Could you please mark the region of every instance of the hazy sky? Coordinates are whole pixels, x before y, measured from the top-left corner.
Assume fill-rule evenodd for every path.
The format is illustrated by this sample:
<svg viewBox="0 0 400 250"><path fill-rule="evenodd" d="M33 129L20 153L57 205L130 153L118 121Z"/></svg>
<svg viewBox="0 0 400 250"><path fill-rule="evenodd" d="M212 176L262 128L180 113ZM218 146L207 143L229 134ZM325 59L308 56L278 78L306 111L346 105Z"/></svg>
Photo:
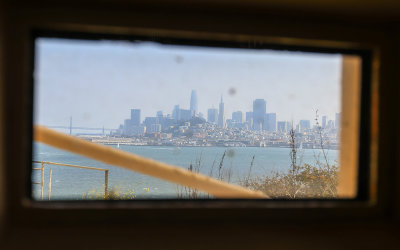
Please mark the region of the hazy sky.
<svg viewBox="0 0 400 250"><path fill-rule="evenodd" d="M207 117L207 109L212 107L217 108L222 94L225 104L225 116L228 120L234 111L239 110L243 112L252 111L253 99L265 99L267 103L267 113L277 113L277 120L297 121L301 119L314 120L316 108L321 115L327 115L329 119L334 119L335 113L340 112L341 55L337 54L325 54L264 50L206 48L162 45L148 42L135 43L110 41L89 41L41 38L36 44L35 81L35 123L45 125L69 125L69 116L73 116L73 126L79 126L116 128L130 117L130 109L134 108L142 110L142 120L147 116L155 116L157 111L161 110L171 115L174 105L179 104L182 109L189 109L191 89L197 90L199 111Z"/></svg>

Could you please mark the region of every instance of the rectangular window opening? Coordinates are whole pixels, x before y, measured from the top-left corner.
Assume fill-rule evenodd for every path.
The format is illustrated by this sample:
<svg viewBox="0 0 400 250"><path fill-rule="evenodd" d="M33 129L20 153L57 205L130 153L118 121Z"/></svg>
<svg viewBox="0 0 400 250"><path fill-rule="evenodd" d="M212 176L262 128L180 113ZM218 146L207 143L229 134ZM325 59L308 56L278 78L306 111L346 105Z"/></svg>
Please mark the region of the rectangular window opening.
<svg viewBox="0 0 400 250"><path fill-rule="evenodd" d="M29 180L31 198L36 201L142 200L215 200L220 198L270 200L278 199L291 200L351 200L368 198L368 154L360 154L368 149L368 124L360 121L368 121L368 90L365 53L356 51L273 45L269 44L141 37L128 37L124 41L110 37L92 37L39 35L34 38L33 93L33 131L31 176Z"/></svg>

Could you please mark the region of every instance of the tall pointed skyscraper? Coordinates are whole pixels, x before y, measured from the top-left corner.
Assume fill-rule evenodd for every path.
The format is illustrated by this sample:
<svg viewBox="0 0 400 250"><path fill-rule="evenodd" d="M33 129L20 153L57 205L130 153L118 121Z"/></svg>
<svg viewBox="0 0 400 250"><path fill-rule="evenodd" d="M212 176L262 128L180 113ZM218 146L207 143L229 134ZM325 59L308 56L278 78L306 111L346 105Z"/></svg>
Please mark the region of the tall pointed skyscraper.
<svg viewBox="0 0 400 250"><path fill-rule="evenodd" d="M191 115L192 117L197 116L198 109L197 98L197 94L195 90L192 90L191 94L190 105L190 109Z"/></svg>
<svg viewBox="0 0 400 250"><path fill-rule="evenodd" d="M218 123L219 127L224 128L225 128L225 124L224 109L224 105L222 97L222 94L221 96L221 100L219 106L219 112Z"/></svg>

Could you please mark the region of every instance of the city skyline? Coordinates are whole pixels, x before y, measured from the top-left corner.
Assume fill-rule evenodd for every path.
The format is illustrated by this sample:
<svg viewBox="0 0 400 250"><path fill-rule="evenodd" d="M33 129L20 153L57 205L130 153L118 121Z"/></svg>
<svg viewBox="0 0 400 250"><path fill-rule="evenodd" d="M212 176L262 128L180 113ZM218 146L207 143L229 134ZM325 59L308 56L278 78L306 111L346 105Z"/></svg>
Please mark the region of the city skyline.
<svg viewBox="0 0 400 250"><path fill-rule="evenodd" d="M133 107L140 107L142 117L154 116L160 109L167 113L171 113L175 105L180 105L180 108L190 110L190 91L196 89L197 108L196 113L201 112L206 119L209 108L219 109L221 93L224 99L225 119L229 118L234 111L242 111L243 115L252 110L253 99L267 99L266 113L274 112L278 114L277 120L298 121L302 119L314 120L316 109L331 119L340 111L340 74L341 56L333 54L329 55L310 53L262 50L202 48L198 47L163 45L147 42L136 43L103 41L82 41L44 38L38 40L36 44L37 60L35 64L35 123L46 125L66 125L72 115L75 124L82 126L115 128L127 117Z"/></svg>
<svg viewBox="0 0 400 250"><path fill-rule="evenodd" d="M316 125L317 121L313 118L314 124L311 120L303 119L296 121L277 120L277 112L266 113L267 100L261 99L254 99L252 111L245 112L247 118L243 121L243 113L240 109L234 112L230 116L225 113L225 107L222 96L220 100L219 109L211 108L207 109L207 116L201 113L197 113L197 91L192 89L190 99L190 110L181 109L179 104L175 105L171 113L165 113L164 110L157 111L155 116L140 117L141 109L137 108L131 110L131 119L125 119L124 124L119 125L120 132L126 135L151 133L158 132L162 132L169 126L182 122L188 121L196 117L198 117L209 123L217 125L221 128L243 128L256 131L285 132L289 130L292 126L294 130L303 131L309 129ZM334 120L327 120L328 116L318 114L318 124L323 128L330 126L336 129L340 127L340 113L336 113ZM134 127L134 132L127 127ZM145 126L139 128L138 126Z"/></svg>
<svg viewBox="0 0 400 250"><path fill-rule="evenodd" d="M218 115L219 108L214 108L214 105L213 105L203 112L201 111L197 111L197 108L192 108L197 106L197 91L195 90L191 90L189 109L185 109L186 105L182 105L178 104L174 105L175 108L178 107L181 109L190 111L191 115L195 114L195 116L199 116L200 113L204 119L208 122L208 110L216 110ZM236 110L231 113L232 117L224 111L224 122L229 119L233 119L233 114L237 112L241 112L243 121L245 121L248 119L242 114L253 113L254 111L254 102L261 100L265 102L265 107L262 112L266 114L270 114L272 113L277 114L277 112L267 112L267 101L263 99L254 99L253 102L253 108L250 110ZM326 115L319 112L318 117L319 115L319 121L318 121L321 126L331 120L335 121L338 115L342 111L336 111L332 117ZM300 118L299 120L284 120L284 119L278 121L293 122L297 124L304 120L309 120L311 125L315 125L315 114L316 116L315 110L312 118L308 119L304 118ZM172 118L174 110L172 108L172 112L168 112L168 110L159 110L155 112L155 114L146 117L157 117L160 111L165 116L170 115ZM139 110L139 113L144 109L137 107L129 109L132 114L132 110ZM222 102L225 110L225 104L223 101L223 97L221 94L221 98L218 107ZM143 117L142 117L140 122L143 122L145 117ZM193 96L195 96L196 101L193 101ZM335 127L339 125L335 124ZM195 110L196 112L192 112ZM278 122L277 118L276 122Z"/></svg>
<svg viewBox="0 0 400 250"><path fill-rule="evenodd" d="M202 147L218 146L229 147L290 147L290 136L292 128L296 133L296 147L313 149L322 147L339 148L340 118L341 114L337 113L334 120L330 120L326 123L327 116L323 116L323 121L318 116L318 124L322 129L311 125L311 120L300 120L297 124L287 121L277 121L277 113L266 113L266 99L254 99L252 112L246 112L246 120L243 121L243 111L237 111L225 116L225 107L222 96L220 100L219 109L212 108L208 109L207 120L203 117L201 113L197 115L195 109L197 102L196 90L191 90L190 110L181 109L179 105L174 105L173 114L166 114L161 110L151 117L144 117L141 124L140 109L131 109L131 117L123 122L117 130L111 131L109 135L105 135L104 130L101 142L106 143L117 143L122 140L131 145L187 146Z"/></svg>

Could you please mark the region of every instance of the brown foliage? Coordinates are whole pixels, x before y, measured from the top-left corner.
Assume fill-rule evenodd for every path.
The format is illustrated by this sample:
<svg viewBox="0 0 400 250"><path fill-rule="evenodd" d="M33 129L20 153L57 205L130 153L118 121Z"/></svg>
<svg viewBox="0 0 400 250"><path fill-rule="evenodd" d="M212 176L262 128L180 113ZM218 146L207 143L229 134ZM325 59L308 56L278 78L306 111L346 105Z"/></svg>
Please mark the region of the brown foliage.
<svg viewBox="0 0 400 250"><path fill-rule="evenodd" d="M273 176L260 177L249 179L241 183L246 187L254 190L258 190L264 192L272 198L284 198L288 199L311 198L334 198L337 196L337 192L336 188L338 183L337 167L333 166L321 168L305 164L302 166L295 166L295 170L290 170L288 173L282 174L275 172Z"/></svg>

